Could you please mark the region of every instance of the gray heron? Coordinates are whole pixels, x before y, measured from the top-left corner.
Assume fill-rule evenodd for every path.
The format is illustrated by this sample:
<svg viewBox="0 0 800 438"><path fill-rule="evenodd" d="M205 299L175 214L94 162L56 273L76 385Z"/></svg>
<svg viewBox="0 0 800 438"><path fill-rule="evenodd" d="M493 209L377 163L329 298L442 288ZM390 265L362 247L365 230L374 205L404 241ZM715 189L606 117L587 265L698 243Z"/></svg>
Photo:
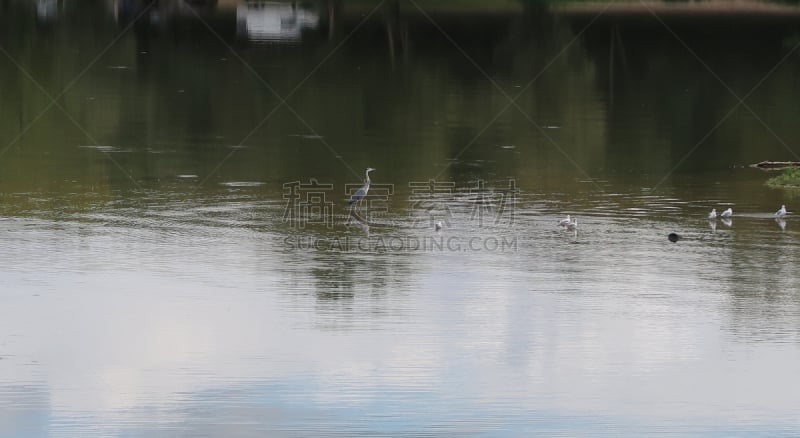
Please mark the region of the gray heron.
<svg viewBox="0 0 800 438"><path fill-rule="evenodd" d="M367 168L365 172L365 184L354 193L350 198L348 204L352 206L354 204L363 200L363 199L367 194L369 190L371 181L368 173L377 169L371 168Z"/></svg>

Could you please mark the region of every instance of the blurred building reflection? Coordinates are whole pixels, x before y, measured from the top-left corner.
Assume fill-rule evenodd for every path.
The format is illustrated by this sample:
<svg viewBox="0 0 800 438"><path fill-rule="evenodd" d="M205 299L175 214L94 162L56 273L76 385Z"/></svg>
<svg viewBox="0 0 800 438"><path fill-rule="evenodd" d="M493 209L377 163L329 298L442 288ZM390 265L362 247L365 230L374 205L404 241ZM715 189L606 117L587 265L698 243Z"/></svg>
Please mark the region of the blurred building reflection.
<svg viewBox="0 0 800 438"><path fill-rule="evenodd" d="M36 8L37 20L41 23L48 23L53 21L56 19L58 12L58 0L36 0Z"/></svg>
<svg viewBox="0 0 800 438"><path fill-rule="evenodd" d="M275 42L298 41L302 40L302 30L307 29L317 29L320 19L318 13L300 6L296 2L288 3L273 2L267 1L252 0L237 4L237 33L239 37L252 41L271 41Z"/></svg>

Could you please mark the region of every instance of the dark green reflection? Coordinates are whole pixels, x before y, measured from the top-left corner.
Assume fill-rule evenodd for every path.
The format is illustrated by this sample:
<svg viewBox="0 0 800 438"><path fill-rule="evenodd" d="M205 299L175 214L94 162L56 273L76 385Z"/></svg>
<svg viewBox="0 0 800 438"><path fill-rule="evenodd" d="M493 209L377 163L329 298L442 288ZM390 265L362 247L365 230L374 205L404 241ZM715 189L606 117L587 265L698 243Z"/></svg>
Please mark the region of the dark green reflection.
<svg viewBox="0 0 800 438"><path fill-rule="evenodd" d="M2 2L2 55L0 59L0 189L6 192L108 190L161 186L194 174L182 188L212 190L224 181L264 181L277 198L282 182L312 177L338 184L358 182L365 166L377 167L376 179L400 185L430 178L464 181L517 177L523 185L568 191L589 178L643 185L767 159L798 159L793 147L798 143L798 12L787 5L777 12L713 14L683 5L681 9L640 10L584 8L578 3L518 2L420 5L404 2L349 2L341 1L254 5L223 1L199 3L130 1L93 3L74 8L62 2Z"/></svg>

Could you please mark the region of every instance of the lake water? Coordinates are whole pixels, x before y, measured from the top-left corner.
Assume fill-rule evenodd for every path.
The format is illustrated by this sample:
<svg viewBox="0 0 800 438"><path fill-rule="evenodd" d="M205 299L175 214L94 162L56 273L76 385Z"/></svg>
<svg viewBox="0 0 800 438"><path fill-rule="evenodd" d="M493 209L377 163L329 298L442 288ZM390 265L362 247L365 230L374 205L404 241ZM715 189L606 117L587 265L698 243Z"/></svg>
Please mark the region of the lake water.
<svg viewBox="0 0 800 438"><path fill-rule="evenodd" d="M797 193L766 188L768 174L747 165L764 160L799 160L800 128L800 10L781 4L714 9L716 4L584 5L502 2L495 5L407 2L239 3L220 0L191 8L179 2L100 2L78 7L69 2L0 1L0 436L753 436L796 436L800 428L800 230L792 212L800 203ZM369 196L351 210L346 199L362 182L365 167L375 167ZM707 221L709 210L733 207L732 221ZM556 223L568 214L578 219L577 231L566 231ZM782 203L791 213L783 221L772 216ZM666 236L673 231L683 238L674 244Z"/></svg>

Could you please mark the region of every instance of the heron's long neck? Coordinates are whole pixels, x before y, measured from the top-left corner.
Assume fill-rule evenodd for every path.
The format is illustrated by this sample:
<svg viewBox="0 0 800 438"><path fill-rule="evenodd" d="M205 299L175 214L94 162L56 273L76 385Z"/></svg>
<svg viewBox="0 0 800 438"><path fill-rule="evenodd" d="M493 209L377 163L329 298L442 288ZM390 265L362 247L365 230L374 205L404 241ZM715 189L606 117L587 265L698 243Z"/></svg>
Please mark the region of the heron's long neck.
<svg viewBox="0 0 800 438"><path fill-rule="evenodd" d="M369 175L369 171L365 172L366 181L366 185L369 185L371 183Z"/></svg>

